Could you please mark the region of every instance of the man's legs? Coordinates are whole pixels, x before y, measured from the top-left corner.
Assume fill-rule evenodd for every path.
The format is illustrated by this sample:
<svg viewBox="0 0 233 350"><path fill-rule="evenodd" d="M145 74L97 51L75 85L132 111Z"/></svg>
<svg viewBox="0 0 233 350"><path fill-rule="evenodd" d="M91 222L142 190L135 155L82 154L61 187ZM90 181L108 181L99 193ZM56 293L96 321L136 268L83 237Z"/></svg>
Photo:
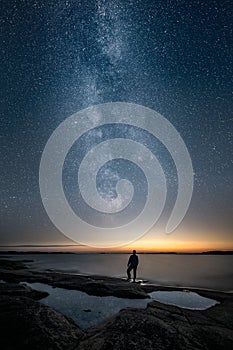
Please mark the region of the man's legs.
<svg viewBox="0 0 233 350"><path fill-rule="evenodd" d="M131 265L130 267L129 265L127 271L128 280L132 279L131 278L131 276L130 272L132 269Z"/></svg>
<svg viewBox="0 0 233 350"><path fill-rule="evenodd" d="M135 283L136 279L136 273L137 267L133 267L133 273L134 275L133 280Z"/></svg>

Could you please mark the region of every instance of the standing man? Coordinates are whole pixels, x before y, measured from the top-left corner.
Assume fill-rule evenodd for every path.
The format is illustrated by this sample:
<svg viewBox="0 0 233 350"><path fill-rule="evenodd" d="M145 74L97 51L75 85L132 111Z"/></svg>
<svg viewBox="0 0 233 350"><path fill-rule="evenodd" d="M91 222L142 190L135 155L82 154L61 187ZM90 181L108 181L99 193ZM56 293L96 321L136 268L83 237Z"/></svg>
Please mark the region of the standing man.
<svg viewBox="0 0 233 350"><path fill-rule="evenodd" d="M133 254L129 257L128 264L127 273L128 277L127 281L130 281L131 280L131 276L130 272L133 268L133 282L135 282L136 278L136 272L139 260L138 261L138 256L136 254L136 250L133 250Z"/></svg>

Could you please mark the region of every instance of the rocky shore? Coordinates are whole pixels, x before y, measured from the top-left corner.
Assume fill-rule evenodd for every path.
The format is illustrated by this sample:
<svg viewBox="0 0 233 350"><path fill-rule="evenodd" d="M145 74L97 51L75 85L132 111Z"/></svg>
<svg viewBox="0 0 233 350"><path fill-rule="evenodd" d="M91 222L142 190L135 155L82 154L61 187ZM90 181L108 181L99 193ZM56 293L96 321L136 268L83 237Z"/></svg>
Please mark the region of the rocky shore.
<svg viewBox="0 0 233 350"><path fill-rule="evenodd" d="M147 350L152 349L163 350L190 349L233 350L233 294L194 289L189 289L202 295L219 301L219 304L204 311L190 310L153 301L148 304L146 309L127 308L122 310L113 317L95 327L84 331L80 329L74 321L40 302L39 300L47 296L46 292L37 291L18 282L38 282L48 284L52 286L83 291L90 295L123 297L128 298L149 298L148 293L157 290L174 290L179 288L166 288L161 286L141 285L134 283L129 283L120 279L100 276L85 276L49 271L38 271L27 268L26 261L17 261L0 259L0 349L7 349L78 349L108 350L128 349Z"/></svg>

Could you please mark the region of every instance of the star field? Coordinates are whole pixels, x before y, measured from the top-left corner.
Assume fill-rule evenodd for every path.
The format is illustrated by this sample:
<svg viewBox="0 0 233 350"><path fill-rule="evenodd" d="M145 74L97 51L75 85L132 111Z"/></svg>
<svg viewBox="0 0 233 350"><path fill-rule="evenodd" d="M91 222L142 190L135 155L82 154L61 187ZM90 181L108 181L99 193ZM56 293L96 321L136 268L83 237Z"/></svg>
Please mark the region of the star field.
<svg viewBox="0 0 233 350"><path fill-rule="evenodd" d="M181 1L117 0L65 1L5 0L1 2L0 21L0 58L1 154L1 225L1 244L56 242L64 242L64 237L51 223L42 205L39 190L38 175L41 156L46 143L53 131L65 118L82 109L95 104L119 101L137 103L155 110L168 119L180 133L187 146L193 163L194 175L194 187L193 198L185 222L191 228L197 223L208 229L215 227L223 236L218 239L232 240L233 191L232 186L233 164L232 151L233 147L232 42L232 6L230 1ZM173 205L177 189L177 178L173 162L161 144L149 134L130 127L116 129L109 126L90 132L72 147L66 159L63 176L66 195L74 209L81 211L86 220L95 221L95 213L80 205L75 174L81 158L91 146L106 138L116 137L122 133L132 139L142 143L155 153L164 169L168 185L168 196L162 222L166 218ZM129 209L128 217L133 217L143 205L147 191L145 180L139 169L126 162L106 164L97 177L97 186L102 196L111 199L116 197L114 185L120 176L131 178L135 186L135 201Z"/></svg>

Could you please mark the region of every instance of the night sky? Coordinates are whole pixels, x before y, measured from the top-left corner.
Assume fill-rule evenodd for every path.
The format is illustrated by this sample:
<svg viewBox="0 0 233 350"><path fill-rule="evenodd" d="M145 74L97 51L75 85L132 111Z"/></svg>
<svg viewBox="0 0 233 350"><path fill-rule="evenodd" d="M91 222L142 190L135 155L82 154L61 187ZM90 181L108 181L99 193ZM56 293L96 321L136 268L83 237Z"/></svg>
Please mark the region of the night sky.
<svg viewBox="0 0 233 350"><path fill-rule="evenodd" d="M180 133L191 156L194 172L194 189L191 204L181 225L169 237L164 234L164 226L174 203L177 191L177 180L174 165L168 153L160 143L148 133L127 125L117 127L107 125L86 134L72 146L66 158L63 171L64 189L71 207L89 222L99 223L100 218L81 203L76 180L77 168L91 144L95 145L106 139L120 137L130 138L143 144L156 154L166 175L168 190L165 208L160 221L150 232L135 244L136 248L166 250L233 249L232 219L233 215L233 193L232 180L233 170L232 139L233 125L232 66L232 1L186 1L112 0L88 1L70 0L64 1L2 0L0 13L1 61L0 69L1 181L1 223L1 245L72 244L51 222L42 204L39 187L39 166L44 147L51 134L66 118L83 109L96 104L111 102L130 102L151 108L167 118ZM146 180L142 172L135 164L122 160L116 160L104 166L97 177L97 189L108 199L117 197L114 187L118 178L130 178L135 188L135 198L126 216L131 219L140 211L144 204L147 193ZM108 226L110 217L102 217L103 225ZM117 214L110 225L119 224ZM103 181L104 176L110 177Z"/></svg>

